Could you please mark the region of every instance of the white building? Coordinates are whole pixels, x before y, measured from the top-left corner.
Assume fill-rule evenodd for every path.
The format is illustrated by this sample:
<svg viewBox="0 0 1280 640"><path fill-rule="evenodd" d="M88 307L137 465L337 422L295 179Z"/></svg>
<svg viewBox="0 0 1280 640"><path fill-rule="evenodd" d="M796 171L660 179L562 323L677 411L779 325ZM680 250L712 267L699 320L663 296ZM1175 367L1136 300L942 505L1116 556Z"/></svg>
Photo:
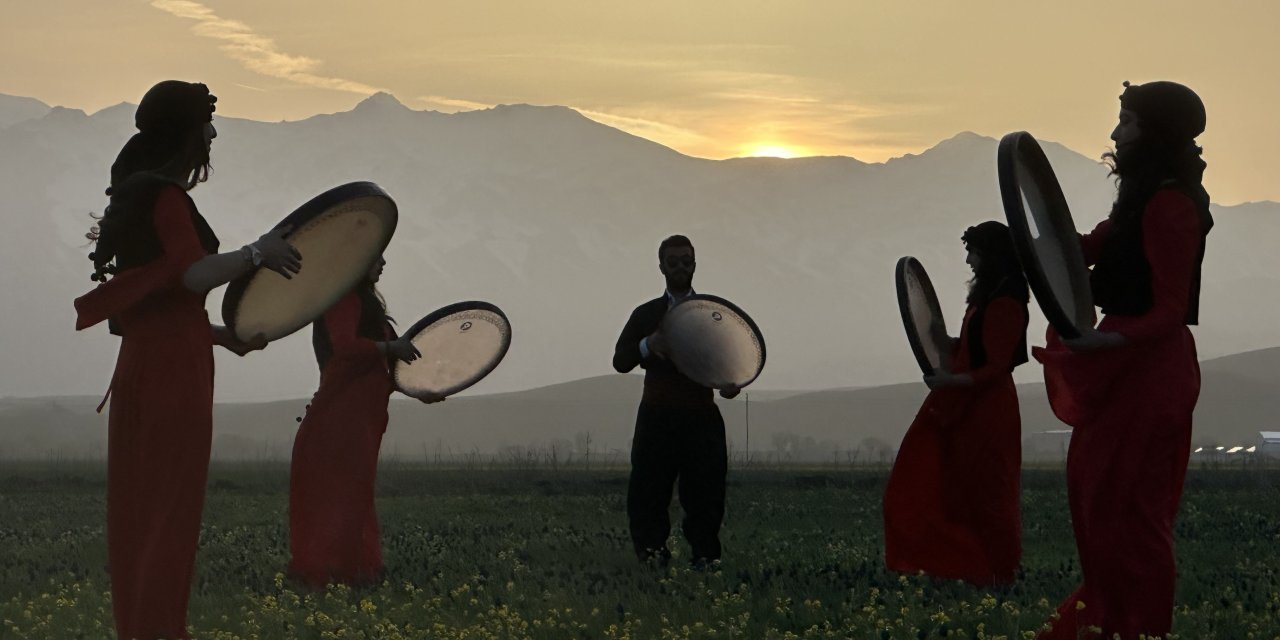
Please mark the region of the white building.
<svg viewBox="0 0 1280 640"><path fill-rule="evenodd" d="M1257 455L1280 458L1280 432L1272 431L1261 431L1259 434L1259 440L1257 446Z"/></svg>

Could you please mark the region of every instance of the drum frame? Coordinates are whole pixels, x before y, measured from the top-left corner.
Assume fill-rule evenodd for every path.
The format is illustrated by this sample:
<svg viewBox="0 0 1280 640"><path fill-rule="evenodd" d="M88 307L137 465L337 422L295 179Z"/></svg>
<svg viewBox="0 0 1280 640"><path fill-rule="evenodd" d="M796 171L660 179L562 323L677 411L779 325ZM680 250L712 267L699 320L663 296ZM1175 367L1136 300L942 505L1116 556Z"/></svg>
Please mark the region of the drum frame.
<svg viewBox="0 0 1280 640"><path fill-rule="evenodd" d="M911 309L909 289L907 283L908 272L914 273L916 279L920 284L934 315L945 331L945 321L939 300L927 272L919 260L911 256L906 256L899 259L895 268L895 282L899 309L908 341L918 365L925 375L933 375L949 368L949 346L934 345L942 359L935 367L926 353L924 340L933 340L933 335L920 336L916 330L917 324Z"/></svg>
<svg viewBox="0 0 1280 640"><path fill-rule="evenodd" d="M1043 314L1060 336L1068 339L1080 337L1083 328L1093 328L1094 313L1088 271L1068 205L1050 163L1035 138L1025 131L1008 133L1000 140L997 162L1000 188L1004 211L1012 233L1015 247L1029 285ZM1075 238L1077 242L1063 242L1061 249L1068 273L1069 283L1076 310L1074 319L1062 305L1055 293L1044 268L1027 220L1027 212L1023 205L1022 186L1017 173L1020 162L1034 181L1049 211L1048 223L1060 239Z"/></svg>

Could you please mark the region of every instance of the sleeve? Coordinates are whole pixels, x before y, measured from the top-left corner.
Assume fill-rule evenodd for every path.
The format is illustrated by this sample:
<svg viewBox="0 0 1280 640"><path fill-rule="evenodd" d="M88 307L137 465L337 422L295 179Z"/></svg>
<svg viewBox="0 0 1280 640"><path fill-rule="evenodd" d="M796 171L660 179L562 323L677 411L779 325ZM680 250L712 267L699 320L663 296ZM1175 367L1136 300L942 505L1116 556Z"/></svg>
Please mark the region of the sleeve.
<svg viewBox="0 0 1280 640"><path fill-rule="evenodd" d="M333 361L344 360L348 361L368 358L380 363L382 356L378 350L375 341L359 336L359 324L361 313L360 299L357 295L351 294L343 298L324 314L325 327L328 332Z"/></svg>
<svg viewBox="0 0 1280 640"><path fill-rule="evenodd" d="M1009 375L1009 366L1014 352L1023 341L1027 316L1026 305L1008 297L999 297L989 303L984 314L982 325L982 343L986 353L986 363L982 367L969 371L975 386L987 384L1001 377Z"/></svg>
<svg viewBox="0 0 1280 640"><path fill-rule="evenodd" d="M192 264L207 255L202 246L192 220L192 211L186 195L177 187L167 187L160 191L154 206L153 222L163 255L149 263L128 269L97 286L94 290L75 300L77 315L76 329L81 330L118 315L154 293L181 287L184 273Z"/></svg>
<svg viewBox="0 0 1280 640"><path fill-rule="evenodd" d="M1116 330L1131 342L1143 342L1159 338L1185 325L1191 283L1202 236L1199 219L1194 203L1182 193L1171 190L1164 190L1157 193L1145 207L1143 223L1143 249L1150 267L1153 305L1148 312L1117 325Z"/></svg>
<svg viewBox="0 0 1280 640"><path fill-rule="evenodd" d="M613 367L620 373L627 373L633 370L636 366L643 365L648 359L648 355L641 351L640 343L647 337L647 333L644 329L642 315L643 306L634 310L626 323L616 344L613 359Z"/></svg>
<svg viewBox="0 0 1280 640"><path fill-rule="evenodd" d="M1099 259L1103 244L1110 232L1113 222L1109 219L1103 219L1091 232L1080 236L1080 242L1086 265L1087 266L1093 266Z"/></svg>

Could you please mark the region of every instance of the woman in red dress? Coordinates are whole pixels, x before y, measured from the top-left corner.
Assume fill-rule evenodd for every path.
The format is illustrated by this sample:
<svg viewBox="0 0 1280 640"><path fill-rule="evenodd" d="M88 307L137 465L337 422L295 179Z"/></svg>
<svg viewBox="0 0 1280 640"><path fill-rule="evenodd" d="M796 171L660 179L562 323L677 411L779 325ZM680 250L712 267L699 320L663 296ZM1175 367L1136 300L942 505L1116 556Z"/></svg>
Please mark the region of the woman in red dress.
<svg viewBox="0 0 1280 640"><path fill-rule="evenodd" d="M111 169L110 204L88 237L95 242L93 279L102 284L75 301L78 330L108 320L112 332L123 337L109 394L107 530L113 613L119 639L187 638L186 612L198 537L211 442L213 375L212 345L219 344L241 355L266 345L259 339L250 344L238 341L223 327L211 325L204 307L206 292L247 272L260 263L288 277L300 269L300 256L282 239L283 229L268 234L237 251L217 254L218 240L186 192L207 178L215 97L203 85L167 80L147 91L136 112L137 133L123 147Z"/></svg>
<svg viewBox="0 0 1280 640"><path fill-rule="evenodd" d="M391 365L397 360L411 362L421 355L408 338L396 336L385 310L385 303L375 287L386 261L379 259L365 280L332 307L313 326L313 345L321 372L320 384L297 434L293 450L290 485L290 576L307 587L321 589L330 582L364 585L378 581L384 568L374 501L378 451L388 423L388 401L393 388ZM433 402L444 398L427 398L423 402Z"/></svg>
<svg viewBox="0 0 1280 640"><path fill-rule="evenodd" d="M1016 366L1027 361L1026 340L1029 295L1007 226L990 220L967 230L963 237L974 274L967 300L968 306L958 340L953 338L949 369L924 378L931 390L904 438L888 482L884 499L885 559L889 570L963 580L979 585L1012 583L1020 561L1020 515L1019 504L1021 449L1019 405L1011 373Z"/></svg>
<svg viewBox="0 0 1280 640"><path fill-rule="evenodd" d="M1160 637L1170 632L1176 574L1172 532L1189 457L1193 410L1199 395L1200 377L1195 344L1187 325L1197 324L1201 264L1207 235L1213 223L1201 180L1205 166L1194 138L1205 130L1205 106L1191 89L1168 81L1125 86L1117 126L1111 135L1116 150L1107 156L1118 179L1118 195L1108 218L1080 240L1087 262L1093 266L1091 281L1094 300L1104 313L1101 323L1078 338L1064 341L1050 330L1047 348L1033 351L1044 366L1047 392L1056 415L1073 428L1067 463L1068 497L1083 578L1081 586L1063 602L1041 639L1091 638L1094 628L1107 638Z"/></svg>

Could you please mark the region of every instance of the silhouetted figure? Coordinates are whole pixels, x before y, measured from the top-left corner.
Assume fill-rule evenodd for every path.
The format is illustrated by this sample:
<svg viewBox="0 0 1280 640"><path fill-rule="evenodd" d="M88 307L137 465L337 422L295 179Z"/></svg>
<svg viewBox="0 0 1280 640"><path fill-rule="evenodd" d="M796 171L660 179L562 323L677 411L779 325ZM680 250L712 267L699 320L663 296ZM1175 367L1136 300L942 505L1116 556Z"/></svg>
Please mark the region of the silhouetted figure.
<svg viewBox="0 0 1280 640"><path fill-rule="evenodd" d="M683 531L692 547L692 564L702 567L721 558L721 546L718 535L724 514L727 455L724 424L711 390L682 375L669 360L666 341L660 329L665 314L676 303L694 293L691 280L696 267L694 249L688 238L676 234L665 239L658 248L659 268L666 281L665 294L634 309L618 340L613 359L614 368L621 373L631 372L638 364L646 370L643 395L639 406L631 453L632 470L628 487L627 510L635 553L643 560L653 559L664 563L671 557L666 542L670 532L669 507L673 488L678 482L679 500L684 510ZM722 397L733 398L739 390L721 390Z"/></svg>
<svg viewBox="0 0 1280 640"><path fill-rule="evenodd" d="M396 336L385 310L385 302L375 287L386 261L380 258L371 268L365 279L313 324L313 346L321 372L320 384L301 423L293 448L290 481L290 551L289 576L310 588L323 589L330 581L361 586L379 581L384 568L375 503L375 485L380 444L388 423L388 401L393 388L392 369L396 361L412 362L421 355L408 338Z"/></svg>
<svg viewBox="0 0 1280 640"><path fill-rule="evenodd" d="M1091 637L1089 627L1100 628L1104 637L1165 636L1171 629L1176 574L1172 534L1190 452L1193 413L1201 386L1194 339L1187 326L1198 323L1200 276L1207 235L1213 223L1201 177L1205 166L1194 139L1205 130L1206 114L1200 98L1188 88L1169 81L1127 86L1120 98L1119 122L1111 136L1117 147L1108 157L1118 178L1118 195L1108 218L1081 239L1086 262L1093 266L1091 284L1094 300L1104 314L1100 325L1076 339L1061 340L1050 330L1047 348L1032 351L1044 365L1047 392L1056 415L1073 428L1067 459L1068 496L1083 578L1080 588L1060 605L1053 630L1040 636L1048 639Z"/></svg>
<svg viewBox="0 0 1280 640"><path fill-rule="evenodd" d="M885 557L887 568L906 573L922 572L939 578L964 580L981 586L1013 582L1020 559L1020 490L1021 438L1019 407L1012 370L1027 361L1028 289L1007 226L991 220L968 229L962 236L974 274L967 299L968 306L958 339L951 339L950 370L924 377L931 390L904 438L887 485L884 501Z"/></svg>
<svg viewBox="0 0 1280 640"><path fill-rule="evenodd" d="M106 321L122 339L109 394L107 533L113 614L119 639L187 638L186 611L197 545L211 443L214 343L240 354L265 347L265 340L242 343L223 327L211 325L203 304L207 293L262 264L288 278L300 268L300 256L282 237L285 230L276 230L237 251L216 255L219 241L186 192L208 177L210 143L217 133L211 122L216 100L204 85L169 80L152 87L142 99L134 118L139 131L125 144L111 168L110 204L88 236L96 244L93 254L95 289L75 301L78 330Z"/></svg>

